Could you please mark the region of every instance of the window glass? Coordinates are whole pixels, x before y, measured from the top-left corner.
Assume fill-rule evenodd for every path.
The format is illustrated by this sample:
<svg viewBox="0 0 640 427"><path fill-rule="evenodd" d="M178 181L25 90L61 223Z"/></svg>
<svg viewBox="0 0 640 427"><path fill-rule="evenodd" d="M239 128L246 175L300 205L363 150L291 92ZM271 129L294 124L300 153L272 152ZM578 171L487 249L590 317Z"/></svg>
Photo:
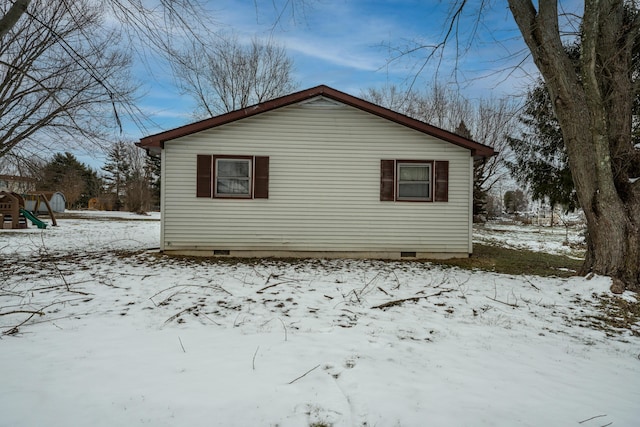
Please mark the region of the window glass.
<svg viewBox="0 0 640 427"><path fill-rule="evenodd" d="M402 165L401 163L399 171L399 181L428 181L429 177L429 169L427 165Z"/></svg>
<svg viewBox="0 0 640 427"><path fill-rule="evenodd" d="M241 159L217 159L216 170L216 195L237 196L250 196L250 177L251 169L249 160Z"/></svg>
<svg viewBox="0 0 640 427"><path fill-rule="evenodd" d="M218 177L249 177L249 160L236 160L218 159Z"/></svg>
<svg viewBox="0 0 640 427"><path fill-rule="evenodd" d="M397 192L399 200L431 200L431 165L428 163L398 163L398 187Z"/></svg>

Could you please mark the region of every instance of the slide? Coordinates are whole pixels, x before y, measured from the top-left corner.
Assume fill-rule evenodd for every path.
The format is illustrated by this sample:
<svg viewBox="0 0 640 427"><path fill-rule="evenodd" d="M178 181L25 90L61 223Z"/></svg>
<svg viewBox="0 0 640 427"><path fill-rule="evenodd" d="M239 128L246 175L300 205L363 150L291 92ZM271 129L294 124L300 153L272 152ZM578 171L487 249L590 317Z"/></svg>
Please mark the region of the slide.
<svg viewBox="0 0 640 427"><path fill-rule="evenodd" d="M20 208L20 214L24 215L23 216L31 221L33 225L37 226L40 229L46 229L47 225L48 224L40 220L33 215L28 211L24 209Z"/></svg>

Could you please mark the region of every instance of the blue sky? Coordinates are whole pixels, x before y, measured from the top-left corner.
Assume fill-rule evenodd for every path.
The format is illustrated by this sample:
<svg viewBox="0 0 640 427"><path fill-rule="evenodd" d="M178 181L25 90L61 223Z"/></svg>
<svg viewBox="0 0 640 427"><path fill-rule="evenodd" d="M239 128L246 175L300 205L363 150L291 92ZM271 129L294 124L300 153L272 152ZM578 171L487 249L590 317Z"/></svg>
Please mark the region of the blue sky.
<svg viewBox="0 0 640 427"><path fill-rule="evenodd" d="M483 11L478 21L477 1L468 2L460 26L453 31L459 35L460 43L452 39L441 61L431 61L422 69L428 50L419 50L412 55L398 56L399 51L419 45L430 45L441 41L449 20L451 2L435 0L392 0L386 1L344 0L216 0L206 2L218 30L232 31L242 40L248 41L253 37L271 37L284 46L294 62L295 78L301 90L321 84L358 96L371 87L381 88L392 83L405 89L413 82L413 89L426 88L436 80L441 84L451 85L469 99L509 96L522 96L536 75L535 68L523 52L525 47L505 2L492 2L492 8ZM155 123L146 129L140 129L130 123L125 125L125 132L120 139L136 141L144 136L193 122L194 105L188 97L179 93L167 65L157 64L137 64L134 74L142 83L139 106ZM87 164L100 169L104 155L79 151L73 153Z"/></svg>
<svg viewBox="0 0 640 427"><path fill-rule="evenodd" d="M259 0L254 1L226 0L208 1L208 6L221 30L235 31L241 39L249 40L253 36L272 37L286 48L294 62L295 76L301 90L322 84L358 96L369 87L381 87L387 84L406 86L414 79L428 51L422 50L390 62L397 54L397 50L420 44L432 44L442 39L449 12L450 2L406 0L376 1L352 0L307 0L304 5L299 0L293 10L285 6L286 0ZM475 22L476 6L471 1L459 32L463 41L459 49L468 49L463 57L457 60L453 41L438 68L436 60L422 70L415 83L414 88L427 87L436 77L440 83L456 85L466 97L473 98L521 94L531 81L530 73L535 71L528 60L523 69L514 70L508 67L523 56L511 57L525 47L520 40L513 20L505 4L496 6L484 14L483 21L479 22L472 45L468 46L470 30ZM176 89L168 71L154 69L152 77L154 82L145 85L141 103L142 108L152 116L157 125L146 132L153 133L185 124L192 120L193 104ZM145 135L145 131L130 128L127 132L131 138L137 139ZM141 73L147 72L140 66Z"/></svg>

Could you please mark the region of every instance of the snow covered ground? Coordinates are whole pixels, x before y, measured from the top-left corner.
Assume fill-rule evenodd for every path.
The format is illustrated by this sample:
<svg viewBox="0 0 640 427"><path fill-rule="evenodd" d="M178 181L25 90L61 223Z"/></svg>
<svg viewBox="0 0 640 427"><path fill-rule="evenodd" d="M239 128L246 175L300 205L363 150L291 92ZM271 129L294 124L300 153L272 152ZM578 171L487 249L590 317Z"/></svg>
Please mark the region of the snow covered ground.
<svg viewBox="0 0 640 427"><path fill-rule="evenodd" d="M553 227L532 225L526 226L489 222L485 224L475 224L474 229L474 242L501 246L516 249L524 249L532 251L541 251L584 259L585 246L584 241L585 228L581 225L573 225L567 228L561 225L557 225Z"/></svg>
<svg viewBox="0 0 640 427"><path fill-rule="evenodd" d="M74 218L60 219L58 228L0 231L0 426L447 426L640 426L640 338L628 331L609 333L590 325L598 312L596 295L608 294L609 278L547 278L505 275L443 267L425 263L340 260L278 261L274 260L224 261L159 256L159 216L93 213L90 219ZM539 239L520 233L515 239L521 247L556 250L555 238ZM498 242L507 232L479 231L479 240Z"/></svg>

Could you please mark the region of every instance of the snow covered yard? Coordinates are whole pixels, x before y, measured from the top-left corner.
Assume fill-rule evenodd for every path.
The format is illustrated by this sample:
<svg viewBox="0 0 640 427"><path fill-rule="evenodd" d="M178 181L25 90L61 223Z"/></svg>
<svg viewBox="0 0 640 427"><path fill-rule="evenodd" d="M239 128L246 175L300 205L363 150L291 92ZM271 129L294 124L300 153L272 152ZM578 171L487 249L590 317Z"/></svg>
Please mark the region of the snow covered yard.
<svg viewBox="0 0 640 427"><path fill-rule="evenodd" d="M0 335L0 426L409 426L638 426L640 418L640 328L617 331L604 327L594 316L602 315L597 295L608 294L608 278L548 278L508 275L443 267L428 263L339 260L278 261L274 260L222 261L161 256L151 249L159 245L159 216L143 217L122 213L117 220L94 213L90 219L72 218L58 220L61 226L44 230L0 230ZM543 239L527 245L545 251Z"/></svg>
<svg viewBox="0 0 640 427"><path fill-rule="evenodd" d="M577 224L566 228L560 224L553 227L536 226L536 225L525 226L513 224L504 224L492 222L487 223L474 225L474 242L488 244L517 249L524 249L534 251L541 251L584 259L585 245L584 240L585 226Z"/></svg>

